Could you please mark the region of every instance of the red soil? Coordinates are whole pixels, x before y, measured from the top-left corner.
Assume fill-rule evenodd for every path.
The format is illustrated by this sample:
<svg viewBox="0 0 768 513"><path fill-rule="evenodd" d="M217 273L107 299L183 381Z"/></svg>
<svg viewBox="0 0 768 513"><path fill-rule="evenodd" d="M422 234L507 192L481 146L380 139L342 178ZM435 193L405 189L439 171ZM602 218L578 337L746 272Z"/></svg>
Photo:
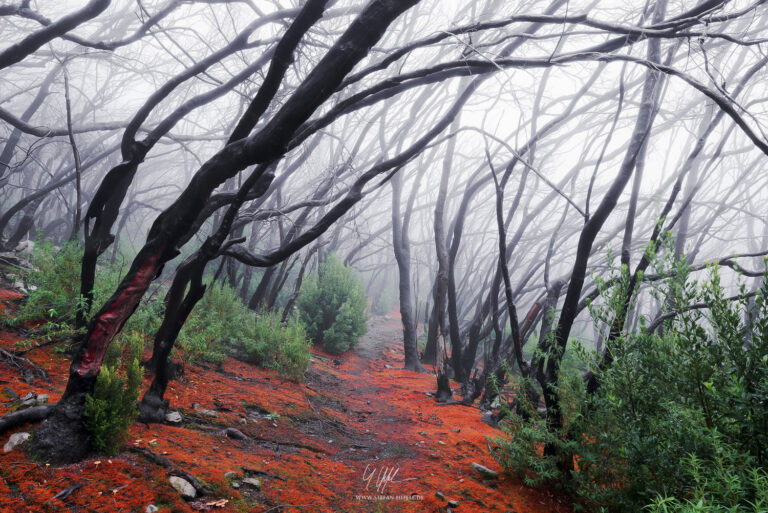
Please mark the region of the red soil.
<svg viewBox="0 0 768 513"><path fill-rule="evenodd" d="M305 384L284 381L273 372L228 359L220 369L195 366L187 369L184 380L171 382L167 395L172 407L185 413L184 426L134 424L128 444L149 449L198 478L213 490L213 494L191 503L184 502L168 483L168 471L126 450L112 458L94 456L78 464L55 467L32 462L18 449L0 456L0 512L90 511L143 513L149 504L155 504L163 512L211 511L390 512L444 511L447 503L434 494L439 491L459 503L456 512L504 512L535 513L572 511L566 498L545 491L528 488L508 475L493 483L484 483L469 465L475 462L500 470L488 453L486 438L501 433L481 422L478 409L462 405L439 406L426 393L435 389L434 376L402 370L401 328L394 317L373 319L369 333L355 352L336 357L316 351ZM30 391L50 394L53 402L63 393L69 361L48 346L32 350L27 356L49 372L53 382L36 381L28 385L21 380L18 370L0 361L0 391L7 386L20 395ZM264 471L284 479L262 476L262 491L230 487L223 475L228 471L242 472L240 466ZM376 479L390 468L398 471L380 495L409 496L419 500L361 500L358 496L377 496ZM218 432L231 425L252 438L247 441L231 440ZM11 350L20 336L2 331L0 346ZM193 405L218 411L218 418L206 419L194 412ZM0 293L0 314L15 298L4 291ZM53 499L56 494L74 485L83 485L64 499ZM0 403L0 415L9 411L10 403ZM367 489L363 477L376 472ZM3 433L0 438L3 444L11 433ZM32 430L33 425L13 431Z"/></svg>

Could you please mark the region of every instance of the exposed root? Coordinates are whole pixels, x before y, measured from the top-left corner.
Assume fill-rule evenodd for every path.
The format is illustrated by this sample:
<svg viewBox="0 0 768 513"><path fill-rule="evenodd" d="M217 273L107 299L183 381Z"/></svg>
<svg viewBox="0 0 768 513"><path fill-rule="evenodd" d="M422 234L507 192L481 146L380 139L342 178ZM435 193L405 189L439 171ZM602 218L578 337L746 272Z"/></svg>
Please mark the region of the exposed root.
<svg viewBox="0 0 768 513"><path fill-rule="evenodd" d="M25 409L10 413L0 418L0 433L20 425L30 422L38 422L43 420L49 416L55 407L55 404L46 404Z"/></svg>

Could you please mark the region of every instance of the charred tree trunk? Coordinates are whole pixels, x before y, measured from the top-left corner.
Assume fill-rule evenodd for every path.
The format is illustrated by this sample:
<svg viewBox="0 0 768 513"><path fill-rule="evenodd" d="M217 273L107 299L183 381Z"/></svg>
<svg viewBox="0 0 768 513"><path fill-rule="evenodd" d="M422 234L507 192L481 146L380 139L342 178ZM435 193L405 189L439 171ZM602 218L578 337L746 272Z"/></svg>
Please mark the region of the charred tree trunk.
<svg viewBox="0 0 768 513"><path fill-rule="evenodd" d="M424 370L419 361L418 356L416 326L412 301L410 263L410 245L408 239L408 214L400 220L402 183L401 175L396 175L391 179L392 191L392 218L393 248L398 267L399 287L399 306L402 320L405 360L404 365L406 370L419 371Z"/></svg>
<svg viewBox="0 0 768 513"><path fill-rule="evenodd" d="M227 145L200 168L177 200L160 214L153 224L144 247L139 251L128 272L116 291L94 317L84 341L76 348L66 389L53 414L37 429L30 449L44 459L63 461L76 461L87 455L88 445L82 424L85 396L92 392L106 348L133 312L152 281L167 261L176 256L199 212L203 210L212 192L227 179L250 165L269 163L280 157L296 131L320 105L327 100L354 66L367 55L370 49L382 36L392 21L415 4L418 0L375 0L362 11L269 122L256 134Z"/></svg>

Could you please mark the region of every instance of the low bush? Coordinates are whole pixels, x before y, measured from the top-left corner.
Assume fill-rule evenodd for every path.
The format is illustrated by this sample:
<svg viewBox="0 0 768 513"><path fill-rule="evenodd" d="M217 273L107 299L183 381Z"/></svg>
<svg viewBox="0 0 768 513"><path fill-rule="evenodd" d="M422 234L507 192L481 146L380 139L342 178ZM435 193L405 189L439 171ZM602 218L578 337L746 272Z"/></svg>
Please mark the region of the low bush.
<svg viewBox="0 0 768 513"><path fill-rule="evenodd" d="M139 362L144 346L143 336L137 332L130 332L120 336L109 345L92 395L87 396L83 423L88 434L90 443L94 450L110 455L116 454L127 439L129 428L138 414L136 407L142 380L142 372Z"/></svg>
<svg viewBox="0 0 768 513"><path fill-rule="evenodd" d="M495 458L506 468L521 475L529 484L555 483L581 496L589 507L615 512L642 511L688 513L696 511L709 513L765 511L767 485L766 470L768 443L768 274L752 300L742 286L740 299L728 299L715 268L705 283L692 282L683 264L671 263L658 271L672 276L667 281L654 283L660 304L677 309L658 330L649 331L641 317L639 330L608 341L613 360L612 365L600 369L598 355L575 347L572 351L597 374L601 386L595 394L587 394L578 366L562 370L558 386L565 424L560 432L551 432L535 406L522 404L523 411L509 412L504 436L494 439ZM605 305L592 311L596 319L610 320L624 302L620 286L603 290ZM543 455L541 448L546 444L555 449L554 454ZM675 305L705 304L707 308L683 308ZM563 462L575 461L575 471L568 471Z"/></svg>
<svg viewBox="0 0 768 513"><path fill-rule="evenodd" d="M279 314L268 312L256 316L241 301L232 288L224 284L212 284L187 320L179 335L178 344L190 361L220 362L229 354L247 362L276 369L281 375L294 380L302 380L310 359L309 344L304 326L299 319L291 319L285 327L281 322Z"/></svg>
<svg viewBox="0 0 768 513"><path fill-rule="evenodd" d="M30 290L17 311L4 322L14 325L32 321L36 322L45 321L37 330L37 335L45 338L70 336L75 334L74 323L78 310L84 307L84 302L80 295L80 277L83 248L75 242L66 242L57 247L50 241L37 240L30 258L33 268L20 271L20 278ZM126 324L125 329L129 331L142 331L149 337L157 329L162 318L162 302L149 294ZM114 291L122 277L122 269L117 265L108 265L102 264L98 266L95 283L93 307L97 308L107 300Z"/></svg>
<svg viewBox="0 0 768 513"><path fill-rule="evenodd" d="M352 269L343 265L335 255L329 254L320 266L318 273L313 274L306 280L298 301L300 317L306 326L307 334L314 343L322 346L328 352L338 354L354 347L367 330L366 300L363 287Z"/></svg>

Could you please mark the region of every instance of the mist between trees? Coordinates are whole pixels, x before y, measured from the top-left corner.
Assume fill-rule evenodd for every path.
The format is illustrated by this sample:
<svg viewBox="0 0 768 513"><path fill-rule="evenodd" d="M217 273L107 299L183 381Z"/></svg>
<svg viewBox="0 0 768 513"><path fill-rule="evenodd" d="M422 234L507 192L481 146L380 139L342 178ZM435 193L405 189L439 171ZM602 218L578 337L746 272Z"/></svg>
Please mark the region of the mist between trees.
<svg viewBox="0 0 768 513"><path fill-rule="evenodd" d="M145 296L159 286L167 292L151 364L157 381L142 399L144 415L164 416L165 362L185 320L213 281L226 283L254 311L278 310L284 322L291 314L304 277L332 254L362 274L367 295L382 314L396 304L402 317L406 368L420 372L435 364L438 398L452 402L451 379L464 399L488 409L511 374L530 380L522 392L544 403L547 429L557 433L564 421L558 381L573 338L597 352L600 370L613 364L612 341L645 327L657 330L679 313L704 306L671 303L652 294L669 274L656 266L658 254L687 263L694 277L716 262L728 296L757 293L768 251L766 102L768 13L763 1L629 2L376 0L367 2L309 0L290 6L264 0L138 2L105 0L50 2L25 0L0 7L0 243L9 252L26 240L82 243L81 307L76 324L86 330L74 354L67 391L34 436L35 451L55 460L80 460L89 450L79 422L108 346ZM122 278L107 300L93 301L97 268L108 263L122 265ZM625 291L613 313L594 323L586 306L608 304L603 296L617 286ZM590 393L600 388L599 371L585 376Z"/></svg>

